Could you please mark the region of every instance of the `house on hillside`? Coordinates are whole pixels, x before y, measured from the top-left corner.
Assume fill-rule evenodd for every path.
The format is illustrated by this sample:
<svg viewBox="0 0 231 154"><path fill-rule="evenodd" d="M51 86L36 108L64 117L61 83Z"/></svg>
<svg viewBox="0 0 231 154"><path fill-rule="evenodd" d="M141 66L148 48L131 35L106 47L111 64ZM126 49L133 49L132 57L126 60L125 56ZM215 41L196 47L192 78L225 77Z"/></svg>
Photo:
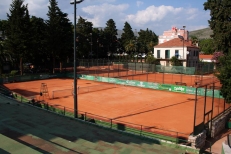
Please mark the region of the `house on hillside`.
<svg viewBox="0 0 231 154"><path fill-rule="evenodd" d="M170 66L170 59L174 56L181 60L183 64L183 66L190 67L196 67L198 62L199 62L199 53L200 49L197 46L193 45L191 41L183 40L179 38L175 38L165 42L154 46L154 54L153 52L154 57L160 60L161 65Z"/></svg>
<svg viewBox="0 0 231 154"><path fill-rule="evenodd" d="M214 62L216 61L212 60L213 55L204 55L200 54L199 56L199 60L203 62Z"/></svg>

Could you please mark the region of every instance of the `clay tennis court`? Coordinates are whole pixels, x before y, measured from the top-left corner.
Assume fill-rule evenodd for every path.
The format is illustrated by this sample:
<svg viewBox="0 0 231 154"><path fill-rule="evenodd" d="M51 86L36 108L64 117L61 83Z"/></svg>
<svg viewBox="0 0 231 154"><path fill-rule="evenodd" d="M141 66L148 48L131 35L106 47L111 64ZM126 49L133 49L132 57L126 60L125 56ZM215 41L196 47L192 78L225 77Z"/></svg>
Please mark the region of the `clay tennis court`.
<svg viewBox="0 0 231 154"><path fill-rule="evenodd" d="M160 129L175 131L182 133L182 136L186 136L192 133L193 129L195 95L193 95L162 91L126 86L117 85L113 88L81 94L78 95L78 110L98 115L123 122L140 125L147 126L146 129L153 131ZM71 89L73 85L73 79L49 79L47 80L41 80L25 82L4 84L6 87L15 92L23 95L27 97L35 97L40 100L43 99L48 102L53 104L60 105L74 109L73 96L71 95L63 97L60 93L61 98L57 96L57 98L52 100L52 92L58 90ZM79 79L77 87L101 86L107 84L98 82ZM44 96L40 96L40 91L41 83L46 83L48 90L50 99ZM215 100L215 107L220 106L219 102ZM198 115L197 119L201 119L200 115ZM208 97L208 102L212 103ZM198 108L198 110L203 110L202 108Z"/></svg>
<svg viewBox="0 0 231 154"><path fill-rule="evenodd" d="M159 83L166 84L178 84L182 85L191 86L193 87L199 84L204 84L211 83L217 81L217 78L212 74L206 75L195 75L179 74L169 73L149 72L144 71L138 70L140 71L124 69L122 65L114 65L112 66L101 66L83 67L79 67L78 69L78 73L81 74L96 76L108 77L126 79L131 80L142 81ZM216 82L216 86L220 86L220 82ZM198 80L200 80L200 83L198 83Z"/></svg>

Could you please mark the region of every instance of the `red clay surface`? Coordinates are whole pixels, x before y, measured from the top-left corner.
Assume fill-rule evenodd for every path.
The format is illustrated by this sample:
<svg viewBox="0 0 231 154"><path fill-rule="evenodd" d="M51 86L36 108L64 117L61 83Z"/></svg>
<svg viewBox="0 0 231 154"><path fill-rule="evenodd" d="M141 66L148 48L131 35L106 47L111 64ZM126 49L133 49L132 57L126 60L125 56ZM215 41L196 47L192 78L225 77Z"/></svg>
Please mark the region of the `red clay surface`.
<svg viewBox="0 0 231 154"><path fill-rule="evenodd" d="M151 82L166 84L176 84L176 82L179 82L184 83L188 86L192 86L195 87L199 85L197 83L197 85L194 83L200 80L199 84L203 85L217 81L219 81L217 79L213 74L207 75L189 75L181 74L161 73L158 72L154 73L148 73L144 71L140 70L139 71L131 70L125 70L122 66L122 64L118 69L116 65L112 65L114 66L96 66L87 68L83 67L78 68L78 73L81 74L86 74L95 76L110 77L115 77L123 79L133 80ZM216 82L216 86L220 86L220 82Z"/></svg>
<svg viewBox="0 0 231 154"><path fill-rule="evenodd" d="M152 131L159 131L156 129L172 130L170 131L182 132L177 135L186 136L191 134L193 130L194 112L195 96L193 95L162 91L140 88L124 86L120 86L110 89L87 93L78 95L78 110L116 120L117 122L122 121L121 123L134 123L128 125L135 127L141 127L139 125L148 126L142 129ZM73 79L51 79L47 80L43 80L26 82L5 84L6 87L15 92L23 95L27 97L31 97L35 96L39 100L44 100L49 103L60 105L74 109L73 96L70 95L65 97L61 97L57 99L50 99L39 95L40 91L41 83L46 83L48 88L50 98L52 97L52 91L66 89L71 89L73 85ZM78 87L85 87L106 84L98 82L85 80L78 80ZM215 99L214 111L213 116L215 116L223 110L223 100ZM196 123L200 123L203 118L203 108L199 105ZM207 98L207 106L206 110L210 110L212 102L211 98ZM199 102L203 103L204 98L198 98ZM176 135L176 133L172 133L172 135ZM165 133L170 133L166 131Z"/></svg>

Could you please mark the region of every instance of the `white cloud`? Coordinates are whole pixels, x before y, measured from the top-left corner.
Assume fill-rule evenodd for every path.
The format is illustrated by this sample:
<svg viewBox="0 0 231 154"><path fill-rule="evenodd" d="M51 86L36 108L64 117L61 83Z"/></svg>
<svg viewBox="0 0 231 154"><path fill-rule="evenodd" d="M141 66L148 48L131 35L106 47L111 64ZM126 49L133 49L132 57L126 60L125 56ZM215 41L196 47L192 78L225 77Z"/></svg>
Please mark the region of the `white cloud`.
<svg viewBox="0 0 231 154"><path fill-rule="evenodd" d="M105 4L89 6L85 7L82 8L82 11L86 13L85 17L82 17L93 23L94 27L105 27L106 22L110 19L113 19L116 23L117 25L117 21L121 21L124 17L125 16L123 12L127 9L128 9L129 5L128 4L112 5L113 4L103 3Z"/></svg>
<svg viewBox="0 0 231 154"><path fill-rule="evenodd" d="M40 18L40 16L44 17L48 11L48 9L49 1L47 0L35 0L37 1L31 0L25 0L24 4L28 4L28 8L30 15L39 16Z"/></svg>
<svg viewBox="0 0 231 154"><path fill-rule="evenodd" d="M150 6L144 10L140 11L139 11L135 14L127 15L126 20L132 23L139 25L143 25L149 22L153 22L160 21L167 18L167 17L176 15L180 12L182 12L183 8L175 8L171 6L166 6L162 5L158 7L154 6Z"/></svg>
<svg viewBox="0 0 231 154"><path fill-rule="evenodd" d="M10 4L13 3L9 0L1 0L0 7L0 19L4 19L5 20L7 16L6 14L9 13Z"/></svg>
<svg viewBox="0 0 231 154"><path fill-rule="evenodd" d="M196 8L188 7L189 8L181 7L176 7L163 5L157 6L152 5L144 9L141 9L144 5L145 0L137 0L136 3L137 7L135 11L130 9L134 8L129 6L130 1L123 1L126 3L118 4L118 0L83 0L85 1L77 6L77 16L81 15L86 20L92 22L94 27L105 27L106 23L109 19L113 19L115 21L117 29L122 29L126 20L129 23L133 29L145 29L147 28L152 30L158 35L162 34L164 30L169 30L173 24L177 27L181 27L185 24L188 30L192 30L197 29L201 27L203 28L208 27L208 21L210 17L209 11L200 10ZM48 10L49 0L25 0L24 4L28 3L28 7L30 15L40 17L46 20ZM73 5L69 5L71 0L57 0L59 8L64 12L68 14L70 20L73 21ZM12 2L11 0L1 0L0 7L0 19L6 19L6 13L9 13L9 9Z"/></svg>
<svg viewBox="0 0 231 154"><path fill-rule="evenodd" d="M136 3L139 8L142 4L145 4L141 1L137 1Z"/></svg>
<svg viewBox="0 0 231 154"><path fill-rule="evenodd" d="M190 9L185 9L185 11L184 12L189 16L185 19L187 20L191 20L195 19L198 15L199 10L195 8L188 8Z"/></svg>

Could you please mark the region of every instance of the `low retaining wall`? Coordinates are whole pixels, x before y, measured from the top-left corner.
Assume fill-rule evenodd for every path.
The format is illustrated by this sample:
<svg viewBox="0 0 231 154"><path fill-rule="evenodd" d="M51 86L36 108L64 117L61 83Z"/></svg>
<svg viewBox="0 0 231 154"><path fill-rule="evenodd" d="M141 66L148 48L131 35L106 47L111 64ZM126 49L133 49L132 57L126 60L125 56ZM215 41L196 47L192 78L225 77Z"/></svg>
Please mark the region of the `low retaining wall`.
<svg viewBox="0 0 231 154"><path fill-rule="evenodd" d="M228 121L228 118L230 118L230 109L228 110L223 114L213 120L212 121L211 137L213 138L217 136L216 135L224 129L225 129L226 122Z"/></svg>
<svg viewBox="0 0 231 154"><path fill-rule="evenodd" d="M189 136L188 141L191 142L191 146L194 148L199 148L199 149L203 147L204 147L206 139L206 130L203 131L203 132L195 136L191 135Z"/></svg>

